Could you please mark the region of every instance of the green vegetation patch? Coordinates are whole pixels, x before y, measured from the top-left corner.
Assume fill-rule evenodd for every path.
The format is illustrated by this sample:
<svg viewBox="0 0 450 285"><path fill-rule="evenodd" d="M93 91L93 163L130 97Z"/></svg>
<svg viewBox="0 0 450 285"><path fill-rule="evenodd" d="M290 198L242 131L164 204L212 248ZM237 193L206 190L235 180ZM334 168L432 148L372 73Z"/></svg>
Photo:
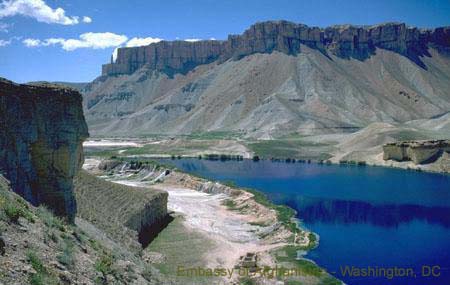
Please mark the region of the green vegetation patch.
<svg viewBox="0 0 450 285"><path fill-rule="evenodd" d="M328 159L332 156L328 152L332 149L329 145L320 143L316 143L303 140L279 139L274 140L264 140L247 143L247 147L260 157L268 159L269 158L289 158L319 160L324 160Z"/></svg>
<svg viewBox="0 0 450 285"><path fill-rule="evenodd" d="M155 263L154 266L163 274L168 278L174 278L182 285L184 281L188 284L212 284L213 282L212 278L202 277L187 277L177 276L177 272L178 266L182 266L186 268L201 267L206 267L203 255L214 247L213 242L207 239L201 234L187 229L183 224L183 218L177 215L174 220L159 234L145 250L151 252L156 252L162 254L165 260L161 263Z"/></svg>
<svg viewBox="0 0 450 285"><path fill-rule="evenodd" d="M37 255L34 251L30 250L27 253L27 258L30 263L32 267L36 272L29 275L29 283L32 285L54 285L58 284L58 279L52 274L47 269L42 261Z"/></svg>
<svg viewBox="0 0 450 285"><path fill-rule="evenodd" d="M69 269L73 268L75 264L75 252L74 247L75 245L73 240L69 237L65 237L61 242L60 247L61 252L58 254L57 258L60 263L64 265Z"/></svg>
<svg viewBox="0 0 450 285"><path fill-rule="evenodd" d="M260 204L276 211L278 220L287 227L293 232L297 232L299 230L296 223L292 221L292 219L296 213L293 209L287 206L283 205L276 205L271 202L264 193L253 189L247 189L246 187L245 191L252 193L254 195L253 199Z"/></svg>
<svg viewBox="0 0 450 285"><path fill-rule="evenodd" d="M195 152L199 152L204 151L216 143L212 140L182 140L165 143L157 144L147 144L141 147L137 148L129 148L122 153L122 155L146 155L150 154L159 155L157 154L166 155L189 155Z"/></svg>
<svg viewBox="0 0 450 285"><path fill-rule="evenodd" d="M317 265L312 262L305 259L297 259L297 251L303 249L298 247L290 245L276 250L272 252L273 255L278 263L283 266L290 269L293 268L297 269L302 275L307 276L312 276L318 278L318 284L326 284L328 285L341 284L341 282L327 273L324 269L321 268ZM289 277L284 284L305 284L302 283L294 277Z"/></svg>
<svg viewBox="0 0 450 285"><path fill-rule="evenodd" d="M11 223L18 223L20 217L24 218L30 222L35 223L35 218L27 203L20 197L14 197L6 192L0 191L0 204L1 218Z"/></svg>
<svg viewBox="0 0 450 285"><path fill-rule="evenodd" d="M115 273L115 271L113 267L115 260L112 254L104 253L99 257L94 266L95 266L96 271L100 272L106 280L107 275Z"/></svg>
<svg viewBox="0 0 450 285"><path fill-rule="evenodd" d="M186 138L193 139L213 140L224 139L235 139L240 138L245 134L241 132L227 131L210 131L208 132L195 132L186 136Z"/></svg>
<svg viewBox="0 0 450 285"><path fill-rule="evenodd" d="M227 199L223 202L223 206L224 204L228 209L233 210L235 210L237 207L236 208L237 204L231 199Z"/></svg>
<svg viewBox="0 0 450 285"><path fill-rule="evenodd" d="M62 218L60 218L56 216L48 209L44 206L40 205L37 210L37 214L42 221L43 221L45 225L51 229L57 229L63 232L67 231L66 230L66 225Z"/></svg>
<svg viewBox="0 0 450 285"><path fill-rule="evenodd" d="M412 140L421 140L429 138L428 136L423 134L423 133L413 130L401 130L397 132L396 132L391 135L392 137L399 141Z"/></svg>

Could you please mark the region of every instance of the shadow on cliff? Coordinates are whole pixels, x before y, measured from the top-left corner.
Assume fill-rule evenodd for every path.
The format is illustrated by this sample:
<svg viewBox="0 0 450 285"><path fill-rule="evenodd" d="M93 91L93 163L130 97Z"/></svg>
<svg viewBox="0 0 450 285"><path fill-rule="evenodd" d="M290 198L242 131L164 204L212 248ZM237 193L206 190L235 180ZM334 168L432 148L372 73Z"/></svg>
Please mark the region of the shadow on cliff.
<svg viewBox="0 0 450 285"><path fill-rule="evenodd" d="M355 50L350 52L346 50L337 50L333 52L315 47L310 47L319 51L319 52L333 62L333 58L329 54L330 52L339 58L348 60L353 59L363 62L370 58L372 56L376 55L377 47L371 45L369 49L363 50ZM425 70L428 70L428 68L421 58L426 57L432 58L432 56L428 50L428 47L418 47L416 48L411 48L404 52L403 53L395 50L390 50L393 52L405 57L416 64L416 65ZM385 51L390 49L384 49ZM297 54L301 53L299 51ZM380 48L377 49L382 49L384 48Z"/></svg>
<svg viewBox="0 0 450 285"><path fill-rule="evenodd" d="M174 220L174 217L169 214L167 216L155 223L153 223L143 226L141 230L139 231L138 236L138 240L142 247L142 248L146 248L159 234L162 231Z"/></svg>

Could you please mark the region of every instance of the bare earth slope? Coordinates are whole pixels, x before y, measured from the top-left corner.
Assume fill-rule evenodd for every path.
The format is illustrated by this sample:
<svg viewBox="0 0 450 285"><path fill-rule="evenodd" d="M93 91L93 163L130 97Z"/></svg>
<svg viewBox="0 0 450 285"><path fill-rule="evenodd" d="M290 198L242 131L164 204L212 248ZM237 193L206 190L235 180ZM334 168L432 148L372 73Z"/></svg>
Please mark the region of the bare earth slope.
<svg viewBox="0 0 450 285"><path fill-rule="evenodd" d="M305 134L318 134L355 131L376 122L399 123L415 120L425 120L420 123L426 126L426 120L442 116L450 110L450 58L448 50L449 34L446 27L436 41L437 30L428 34L429 39L414 28L407 28L402 24L388 24L368 28L346 27L335 27L319 30L287 22L266 22L254 25L241 36L231 36L227 41L217 43L223 49L215 59L216 47L207 41L180 52L180 57L171 56L145 61L146 56L152 55L152 49L175 52L182 43L176 42L131 49L119 49L118 62L104 66L104 74L84 89L86 116L92 135L119 135L178 134L209 131L223 131L243 133L251 137L268 138L294 132ZM198 54L211 48L211 60L206 60L202 57L187 57L186 53L192 49ZM302 36L302 28L318 34L317 39L309 39ZM127 66L127 72L110 71ZM181 71L178 59L186 61ZM349 33L353 35L353 41L347 40ZM233 44L233 37L237 37L237 43ZM300 31L297 40L295 29ZM330 29L338 34L330 35ZM230 50L234 52L233 56L228 56Z"/></svg>

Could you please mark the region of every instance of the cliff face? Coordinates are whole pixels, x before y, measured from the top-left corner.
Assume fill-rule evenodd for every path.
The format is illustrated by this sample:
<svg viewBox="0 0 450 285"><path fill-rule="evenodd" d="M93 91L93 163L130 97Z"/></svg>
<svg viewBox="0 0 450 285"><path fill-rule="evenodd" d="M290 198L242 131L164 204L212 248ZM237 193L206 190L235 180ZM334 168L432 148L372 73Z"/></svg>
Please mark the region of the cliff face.
<svg viewBox="0 0 450 285"><path fill-rule="evenodd" d="M285 21L270 21L254 24L241 35L230 35L226 41L206 41L192 42L180 41L170 42L164 41L146 46L119 49L116 62L104 65L102 71L102 75L130 74L145 65L154 70L163 71L169 74L178 73L185 73L196 66L218 60L222 62L232 58L237 59L255 53L269 53L273 51L277 51L289 54L297 54L301 52L301 44L317 49L325 54L329 53L344 58L351 57L361 59L367 58L374 53L376 48L380 48L393 51L406 56L420 65L423 65L419 57L427 54L427 49L430 45L445 48L450 47L450 27L445 27L428 30L423 30L413 27L408 27L403 23L390 23L363 27L347 25L334 26L326 28L310 27Z"/></svg>
<svg viewBox="0 0 450 285"><path fill-rule="evenodd" d="M145 65L154 70L164 71L170 74L178 72L183 73L198 65L209 63L218 59L220 55L224 53L224 43L219 41L210 41L190 42L180 41L168 42L164 41L159 43L141 47L125 48L119 49L117 59L115 63L103 65L102 74L105 75L130 74Z"/></svg>
<svg viewBox="0 0 450 285"><path fill-rule="evenodd" d="M385 160L408 161L412 161L416 164L422 164L431 163L435 161L442 156L449 156L444 153L450 153L450 140L437 140L435 141L422 141L400 142L387 144L382 147L384 152L383 157Z"/></svg>
<svg viewBox="0 0 450 285"><path fill-rule="evenodd" d="M81 94L74 90L47 84L33 85L19 85L0 78L0 170L11 182L12 189L34 205L45 204L51 208L56 214L68 217L69 221L73 221L76 211L76 204L74 196L72 179L80 168L83 162L82 142L88 135L87 126L84 119Z"/></svg>

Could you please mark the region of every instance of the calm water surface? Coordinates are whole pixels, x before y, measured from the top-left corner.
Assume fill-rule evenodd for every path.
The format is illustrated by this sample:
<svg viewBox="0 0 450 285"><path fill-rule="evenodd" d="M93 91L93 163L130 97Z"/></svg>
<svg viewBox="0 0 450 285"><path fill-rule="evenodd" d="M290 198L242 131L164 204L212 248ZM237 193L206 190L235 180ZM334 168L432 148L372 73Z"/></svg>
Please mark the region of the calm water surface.
<svg viewBox="0 0 450 285"><path fill-rule="evenodd" d="M348 284L367 285L378 284L450 284L450 175L433 174L377 167L365 167L272 162L268 161L212 161L193 159L163 160L185 171L220 181L233 181L239 186L257 189L265 193L275 203L288 205L296 210L305 227L320 235L320 245L307 256ZM359 278L343 276L340 268L345 266L368 267L412 267L416 273L416 278ZM440 267L440 277L422 277L422 266L436 266Z"/></svg>

